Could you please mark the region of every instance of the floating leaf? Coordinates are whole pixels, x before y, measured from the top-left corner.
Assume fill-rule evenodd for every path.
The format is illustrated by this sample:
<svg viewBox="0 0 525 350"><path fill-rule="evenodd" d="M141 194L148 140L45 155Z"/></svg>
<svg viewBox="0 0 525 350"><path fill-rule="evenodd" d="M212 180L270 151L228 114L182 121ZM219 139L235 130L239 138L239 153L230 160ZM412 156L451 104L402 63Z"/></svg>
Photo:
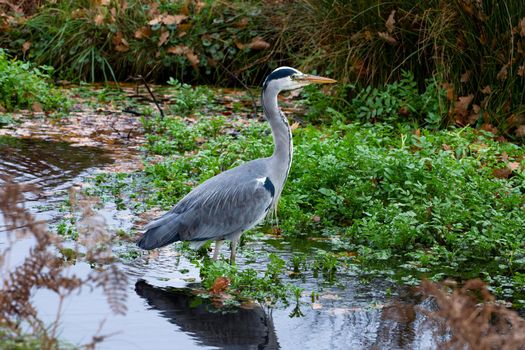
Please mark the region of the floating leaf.
<svg viewBox="0 0 525 350"><path fill-rule="evenodd" d="M210 291L214 294L219 294L223 292L227 289L230 284L230 279L226 277L217 277L210 289Z"/></svg>

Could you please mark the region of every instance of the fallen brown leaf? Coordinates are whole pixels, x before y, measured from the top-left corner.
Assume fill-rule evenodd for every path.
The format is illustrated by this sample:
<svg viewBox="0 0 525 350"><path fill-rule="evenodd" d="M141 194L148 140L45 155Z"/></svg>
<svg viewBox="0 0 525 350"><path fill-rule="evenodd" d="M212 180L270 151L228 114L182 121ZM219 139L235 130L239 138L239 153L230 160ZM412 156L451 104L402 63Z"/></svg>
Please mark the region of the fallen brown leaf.
<svg viewBox="0 0 525 350"><path fill-rule="evenodd" d="M497 169L493 169L492 173L493 173L494 176L501 179L505 179L509 177L512 173L512 171L510 168L506 167L506 168Z"/></svg>
<svg viewBox="0 0 525 350"><path fill-rule="evenodd" d="M197 55L191 50L190 50L186 52L186 57L190 62L193 67L193 68L197 68L197 67L199 63L199 59Z"/></svg>
<svg viewBox="0 0 525 350"><path fill-rule="evenodd" d="M135 31L134 36L137 39L141 39L146 38L151 36L152 32L151 28L146 26L143 26Z"/></svg>
<svg viewBox="0 0 525 350"><path fill-rule="evenodd" d="M492 90L490 85L486 85L481 91L482 93L487 95L492 93Z"/></svg>
<svg viewBox="0 0 525 350"><path fill-rule="evenodd" d="M31 106L32 111L37 112L42 112L43 110L42 105L40 103L36 102L34 104L33 102L32 108Z"/></svg>
<svg viewBox="0 0 525 350"><path fill-rule="evenodd" d="M163 45L167 42L168 39L170 34L169 31L163 31L160 36L159 39L158 43L158 47L162 46Z"/></svg>
<svg viewBox="0 0 525 350"><path fill-rule="evenodd" d="M389 33L385 32L379 32L377 33L380 38L386 42L391 45L397 45L398 43L396 39L392 37Z"/></svg>
<svg viewBox="0 0 525 350"><path fill-rule="evenodd" d="M162 18L162 23L166 24L167 25L177 25L188 18L188 16L184 15L164 15Z"/></svg>
<svg viewBox="0 0 525 350"><path fill-rule="evenodd" d="M515 133L517 137L525 137L525 125L521 125L516 129Z"/></svg>
<svg viewBox="0 0 525 350"><path fill-rule="evenodd" d="M496 79L500 80L504 80L507 79L508 75L508 66L506 63L500 70L497 75L496 78Z"/></svg>
<svg viewBox="0 0 525 350"><path fill-rule="evenodd" d="M459 97L455 104L454 110L454 114L462 116L467 116L468 114L468 109L475 95L471 94L467 96L465 96Z"/></svg>
<svg viewBox="0 0 525 350"><path fill-rule="evenodd" d="M210 291L214 294L219 294L223 292L229 287L230 283L230 279L226 277L217 277L210 289Z"/></svg>
<svg viewBox="0 0 525 350"><path fill-rule="evenodd" d="M460 82L465 83L469 81L470 79L470 77L471 71L467 71L461 75Z"/></svg>
<svg viewBox="0 0 525 350"><path fill-rule="evenodd" d="M27 51L28 51L31 46L31 42L30 41L26 41L22 46L22 51L24 55Z"/></svg>
<svg viewBox="0 0 525 350"><path fill-rule="evenodd" d="M520 35L523 37L525 37L525 17L523 18L522 18L518 25L520 30Z"/></svg>
<svg viewBox="0 0 525 350"><path fill-rule="evenodd" d="M262 50L266 49L270 47L270 44L262 39L262 37L259 37L259 36L252 39L251 43L250 43L246 46L254 50Z"/></svg>
<svg viewBox="0 0 525 350"><path fill-rule="evenodd" d="M95 18L94 21L95 25L97 25L98 26L103 24L104 20L104 15L99 13Z"/></svg>
<svg viewBox="0 0 525 350"><path fill-rule="evenodd" d="M394 16L396 12L396 10L392 10L385 24L385 25L389 34L393 32L396 21L395 22Z"/></svg>
<svg viewBox="0 0 525 350"><path fill-rule="evenodd" d="M186 53L189 49L187 46L181 45L177 45L179 46L172 46L166 49L167 52L171 54L182 55Z"/></svg>

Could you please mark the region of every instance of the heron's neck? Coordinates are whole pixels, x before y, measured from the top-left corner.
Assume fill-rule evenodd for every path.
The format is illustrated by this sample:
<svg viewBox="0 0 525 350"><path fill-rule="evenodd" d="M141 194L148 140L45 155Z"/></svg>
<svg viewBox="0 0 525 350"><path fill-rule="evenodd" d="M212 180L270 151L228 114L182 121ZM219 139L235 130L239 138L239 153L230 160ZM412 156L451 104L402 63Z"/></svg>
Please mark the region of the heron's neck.
<svg viewBox="0 0 525 350"><path fill-rule="evenodd" d="M291 130L287 119L284 114L280 111L277 101L277 96L278 92L274 90L269 91L265 90L262 95L262 103L265 115L269 122L271 127L275 146L273 154L271 158L275 163L274 169L277 171L276 175L280 175L281 180L283 184L288 174L292 162L293 148Z"/></svg>

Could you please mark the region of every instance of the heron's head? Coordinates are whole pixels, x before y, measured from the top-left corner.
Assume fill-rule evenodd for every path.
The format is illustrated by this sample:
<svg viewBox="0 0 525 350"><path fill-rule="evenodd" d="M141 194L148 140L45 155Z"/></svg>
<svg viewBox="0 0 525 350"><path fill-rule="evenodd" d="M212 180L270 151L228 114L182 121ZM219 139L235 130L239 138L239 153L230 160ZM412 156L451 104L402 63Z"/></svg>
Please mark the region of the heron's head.
<svg viewBox="0 0 525 350"><path fill-rule="evenodd" d="M284 66L276 69L265 79L263 86L263 90L272 87L278 91L293 90L301 88L308 85L316 83L319 84L335 83L337 81L332 79L313 75L305 74L294 68Z"/></svg>

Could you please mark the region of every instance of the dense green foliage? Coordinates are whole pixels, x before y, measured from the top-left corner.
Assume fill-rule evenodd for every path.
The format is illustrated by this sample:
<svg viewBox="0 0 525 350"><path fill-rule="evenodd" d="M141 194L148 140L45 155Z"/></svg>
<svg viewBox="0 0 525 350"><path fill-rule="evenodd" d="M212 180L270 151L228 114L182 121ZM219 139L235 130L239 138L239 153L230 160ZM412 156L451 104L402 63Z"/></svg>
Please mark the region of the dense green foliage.
<svg viewBox="0 0 525 350"><path fill-rule="evenodd" d="M155 79L175 74L180 79L188 80L197 77L204 81L213 81L220 77L225 78L224 66L238 68L246 62L248 57L257 57L257 47L249 43L257 36L252 23L257 21L259 11L250 2L232 3L208 1L195 3L162 0L148 1L133 0L127 1L95 2L87 0L66 0L55 2L49 2L33 16L21 22L13 21L9 31L0 37L6 46L16 52L28 41L32 44L27 56L39 64L50 64L56 67L64 78L75 80L122 80L138 74Z"/></svg>
<svg viewBox="0 0 525 350"><path fill-rule="evenodd" d="M504 285L513 286L501 294L510 296L524 286L525 250L523 246L525 221L525 190L524 149L511 143L496 141L492 134L468 128L437 131L415 129L406 124L343 122L335 120L331 125L301 127L294 132L294 164L280 203L279 222L283 236L294 237L321 235L331 239L334 248L357 252L359 261L374 265L383 261L397 261L397 266L417 275L438 278L446 276L470 277L481 276L500 288ZM149 201L167 208L175 203L196 184L243 161L271 154L272 142L267 123L251 122L237 133L225 133L233 124L219 117L202 116L190 125L180 118L152 119L146 124L149 135L148 150L168 156L163 160L146 166L146 173L156 188ZM400 96L387 94L398 89L387 87L382 99L398 101ZM352 103L357 105L362 97L371 94L370 89L359 93ZM363 119L358 107L352 115L346 115L345 119ZM391 114L386 113L383 121L388 121ZM426 100L423 96L411 100ZM429 105L437 103L435 98Z"/></svg>
<svg viewBox="0 0 525 350"><path fill-rule="evenodd" d="M29 63L13 59L9 59L4 51L0 50L0 106L9 111L19 109L54 110L67 108L68 102L65 96L49 82L54 68L46 66L36 67ZM9 120L4 117L0 118L0 124L7 123Z"/></svg>
<svg viewBox="0 0 525 350"><path fill-rule="evenodd" d="M279 65L288 64L310 71L327 72L338 81L371 87L371 98L375 88L404 79L404 71L412 72L416 90L422 93L431 79L437 87L445 89L447 100L453 107L441 113L442 121L431 117L430 123L434 125L456 124L463 126L468 124L490 128L497 127L502 134L520 137L525 135L524 105L525 95L525 3L521 1L501 2L496 0L443 2L438 0L425 1L405 0L368 2L364 1L316 1L297 0L276 3L241 0L230 2L205 1L201 2L154 0L105 1L68 0L64 1L49 1L28 18L5 15L0 21L5 30L0 35L2 46L39 64L53 65L66 79L100 80L125 79L138 74L164 82L167 75L185 81L238 84L239 79L250 84L259 84L264 74ZM345 89L341 89L340 99L349 100Z"/></svg>

